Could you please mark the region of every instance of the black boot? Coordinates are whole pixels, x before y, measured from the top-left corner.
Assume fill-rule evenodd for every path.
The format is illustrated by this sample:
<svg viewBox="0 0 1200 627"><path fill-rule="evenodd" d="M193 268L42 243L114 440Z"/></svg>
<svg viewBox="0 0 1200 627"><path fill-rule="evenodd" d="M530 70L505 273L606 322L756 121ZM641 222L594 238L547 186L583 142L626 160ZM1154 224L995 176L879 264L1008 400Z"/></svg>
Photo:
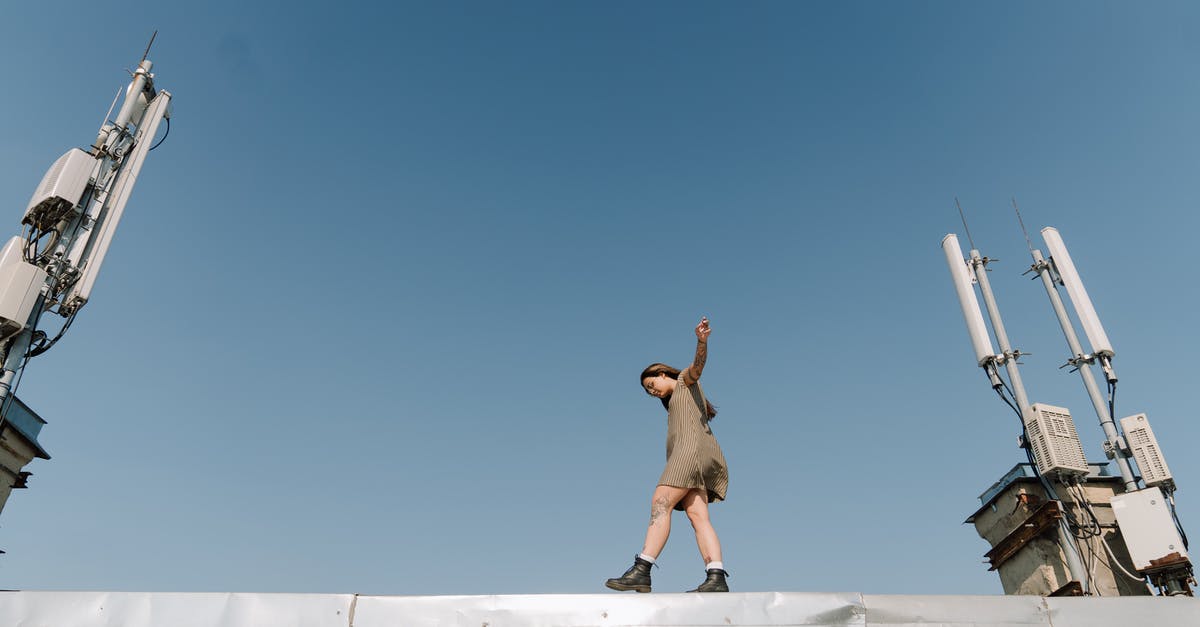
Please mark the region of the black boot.
<svg viewBox="0 0 1200 627"><path fill-rule="evenodd" d="M622 591L634 590L640 593L647 593L651 591L651 569L652 563L635 556L635 563L619 578L611 578L607 580L605 585L612 589Z"/></svg>
<svg viewBox="0 0 1200 627"><path fill-rule="evenodd" d="M696 588L687 592L728 592L729 590L726 580L728 573L721 569L708 569L705 581Z"/></svg>

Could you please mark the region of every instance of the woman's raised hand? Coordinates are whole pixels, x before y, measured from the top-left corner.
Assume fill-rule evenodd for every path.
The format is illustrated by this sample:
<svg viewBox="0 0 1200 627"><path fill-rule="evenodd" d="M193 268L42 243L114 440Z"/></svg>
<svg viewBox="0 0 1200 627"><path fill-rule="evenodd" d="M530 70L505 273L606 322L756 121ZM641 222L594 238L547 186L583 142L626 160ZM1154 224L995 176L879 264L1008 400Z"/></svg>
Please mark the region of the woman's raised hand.
<svg viewBox="0 0 1200 627"><path fill-rule="evenodd" d="M707 340L711 332L708 319L703 316L700 322L695 329L697 340L696 354L692 364L686 369L680 375L685 385L694 385L699 379L706 363L707 355Z"/></svg>

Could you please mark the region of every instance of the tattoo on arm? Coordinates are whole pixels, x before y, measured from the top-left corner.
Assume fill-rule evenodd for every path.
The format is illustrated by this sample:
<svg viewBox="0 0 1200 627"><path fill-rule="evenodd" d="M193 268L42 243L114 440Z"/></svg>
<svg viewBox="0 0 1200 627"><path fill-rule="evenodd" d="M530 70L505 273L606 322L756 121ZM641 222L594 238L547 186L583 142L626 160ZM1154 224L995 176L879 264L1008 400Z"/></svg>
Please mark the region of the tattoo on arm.
<svg viewBox="0 0 1200 627"><path fill-rule="evenodd" d="M685 370L682 376L686 385L692 385L696 383L700 377L706 362L707 354L707 342L702 340L697 342L697 346L695 356L692 365Z"/></svg>

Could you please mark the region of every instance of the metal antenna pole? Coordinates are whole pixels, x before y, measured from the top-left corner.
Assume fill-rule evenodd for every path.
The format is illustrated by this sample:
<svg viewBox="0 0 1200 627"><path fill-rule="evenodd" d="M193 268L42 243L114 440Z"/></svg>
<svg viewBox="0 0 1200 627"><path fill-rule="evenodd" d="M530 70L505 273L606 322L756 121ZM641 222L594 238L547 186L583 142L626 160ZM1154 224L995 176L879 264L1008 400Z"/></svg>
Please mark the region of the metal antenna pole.
<svg viewBox="0 0 1200 627"><path fill-rule="evenodd" d="M1104 397L1094 379L1091 369L1091 356L1085 355L1080 344L1076 331L1067 313L1056 285L1049 271L1049 263L1044 259L1040 250L1030 249L1034 262L1031 269L1037 273L1041 279L1073 357L1068 360L1069 364L1077 369L1080 374L1106 438L1104 449L1107 457L1115 461L1125 485L1125 491L1130 492L1138 489L1137 481L1124 450L1119 433Z"/></svg>
<svg viewBox="0 0 1200 627"><path fill-rule="evenodd" d="M986 264L989 260L982 257L977 249L972 248L970 252L970 263L979 285L1003 359L1003 363L1011 380L1014 395L1021 413L1022 421L1030 418L1030 411L1028 399L1018 370L1016 360L1020 355L1020 351L1013 351L999 312L998 307L987 276Z"/></svg>
<svg viewBox="0 0 1200 627"><path fill-rule="evenodd" d="M1128 460L1120 435L1108 406L1095 381L1090 369L1092 359L1084 354L1075 329L1069 318L1055 282L1050 274L1050 265L1044 258L1040 250L1033 247L1014 197L1012 204L1034 262L1030 269L1040 276L1071 352L1074 357L1068 360L1079 372L1106 437L1105 448L1106 456L1116 462L1127 492L1138 489L1136 479Z"/></svg>
<svg viewBox="0 0 1200 627"><path fill-rule="evenodd" d="M143 55L143 56L139 62L145 61L147 57L157 35L157 29L153 33L151 38Z"/></svg>
<svg viewBox="0 0 1200 627"><path fill-rule="evenodd" d="M970 261L982 294L1012 387L1012 391L1021 414L1022 421L1027 423L1032 411L1017 366L1017 359L1021 353L1013 350L1001 318L996 300L987 277L986 264L988 260L980 255L979 251L973 248L970 252ZM1083 567L1079 550L1065 520L1060 520L1058 530L1058 538L1068 565L1072 578L1079 582L1085 594L1089 592L1089 582L1086 569ZM1048 497L1058 500L1056 494L1050 493Z"/></svg>
<svg viewBox="0 0 1200 627"><path fill-rule="evenodd" d="M1026 228L1016 203L1015 198L1012 198L1011 201L1016 214L1028 247L1031 252L1034 250L1033 246Z"/></svg>
<svg viewBox="0 0 1200 627"><path fill-rule="evenodd" d="M955 202L962 221L963 222L964 230L968 238L968 241L971 249L976 249L966 221L965 216L958 198L955 196Z"/></svg>

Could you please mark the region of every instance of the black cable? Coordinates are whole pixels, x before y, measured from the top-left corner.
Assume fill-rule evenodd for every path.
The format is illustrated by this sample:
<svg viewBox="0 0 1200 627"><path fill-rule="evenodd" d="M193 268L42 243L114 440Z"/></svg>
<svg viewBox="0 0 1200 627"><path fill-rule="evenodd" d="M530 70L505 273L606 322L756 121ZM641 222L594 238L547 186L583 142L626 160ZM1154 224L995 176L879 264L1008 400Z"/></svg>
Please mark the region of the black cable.
<svg viewBox="0 0 1200 627"><path fill-rule="evenodd" d="M1116 381L1108 381L1108 401L1109 417L1114 421L1116 420L1115 405L1115 401Z"/></svg>
<svg viewBox="0 0 1200 627"><path fill-rule="evenodd" d="M1030 448L1028 432L1024 422L1022 413L1016 404L1015 394L1004 379L997 372L997 377L1001 383L1002 388L994 388L1000 397L1015 413L1022 427L1022 444L1028 461L1035 475L1050 498L1054 500L1060 500L1055 491L1042 474L1039 469ZM1009 396L1004 396L1006 391Z"/></svg>
<svg viewBox="0 0 1200 627"><path fill-rule="evenodd" d="M1022 426L1022 435L1023 447L1028 461L1036 476L1049 498L1057 501L1061 500L1054 488L1040 471L1030 447L1028 432L1023 419L1023 415L1016 404L1015 394L1004 379L997 374L997 378L1001 381L1002 388L994 388L1000 397L1016 414ZM1089 535L1080 535L1080 531L1083 527L1078 519L1070 509L1065 507L1061 509L1074 537L1081 538L1089 537ZM1003 393L1005 392L1012 397L1012 401Z"/></svg>
<svg viewBox="0 0 1200 627"><path fill-rule="evenodd" d="M63 336L75 319L78 309L70 314L54 338L40 344L36 347L32 347L28 353L27 359L43 354L56 344Z"/></svg>
<svg viewBox="0 0 1200 627"><path fill-rule="evenodd" d="M154 150L156 148L163 143L169 134L170 128L170 118L164 118L166 125L166 129L162 138L151 147L147 152Z"/></svg>
<svg viewBox="0 0 1200 627"><path fill-rule="evenodd" d="M41 248L40 243L46 236L58 232L53 230L48 231L42 230L35 231L36 237L32 242L33 248L33 256L30 262L36 264L38 260L52 248L54 242L46 246L44 252Z"/></svg>
<svg viewBox="0 0 1200 627"><path fill-rule="evenodd" d="M997 371L996 376L1002 386L993 388L1004 402L1013 410L1022 426L1022 438L1023 448L1030 466L1039 482L1051 500L1062 501L1047 479L1040 472L1029 443L1029 438L1023 415L1016 403L1015 393ZM1090 532L1081 532L1083 528L1070 508L1059 505L1071 536L1076 540L1092 537ZM1081 561L1086 559L1077 541L1072 541L1070 546L1062 546L1063 551L1074 551ZM1091 582L1091 570L1085 566L1085 577ZM1085 497L1082 501L1086 507L1091 507Z"/></svg>
<svg viewBox="0 0 1200 627"><path fill-rule="evenodd" d="M19 365L19 371L15 380L11 386L5 399L3 405L0 405L0 428L6 422L9 410L12 404L15 399L15 395L23 376L25 369L24 365ZM27 349L22 361L27 363L29 356L29 350Z"/></svg>
<svg viewBox="0 0 1200 627"><path fill-rule="evenodd" d="M1090 502L1086 497L1083 487L1077 482L1075 485L1075 492L1073 492L1073 496L1078 499L1082 506L1083 511L1087 514L1090 520L1089 529L1082 537L1099 537L1103 535L1101 524Z"/></svg>
<svg viewBox="0 0 1200 627"><path fill-rule="evenodd" d="M35 226L31 226L29 233L25 237L23 248L23 255L26 261L30 263L36 262L36 243L39 238L38 233L38 228Z"/></svg>
<svg viewBox="0 0 1200 627"><path fill-rule="evenodd" d="M1181 537L1185 549L1188 549L1188 539L1177 513L1173 497L1174 489L1172 489L1167 492L1167 500L1174 523Z"/></svg>

